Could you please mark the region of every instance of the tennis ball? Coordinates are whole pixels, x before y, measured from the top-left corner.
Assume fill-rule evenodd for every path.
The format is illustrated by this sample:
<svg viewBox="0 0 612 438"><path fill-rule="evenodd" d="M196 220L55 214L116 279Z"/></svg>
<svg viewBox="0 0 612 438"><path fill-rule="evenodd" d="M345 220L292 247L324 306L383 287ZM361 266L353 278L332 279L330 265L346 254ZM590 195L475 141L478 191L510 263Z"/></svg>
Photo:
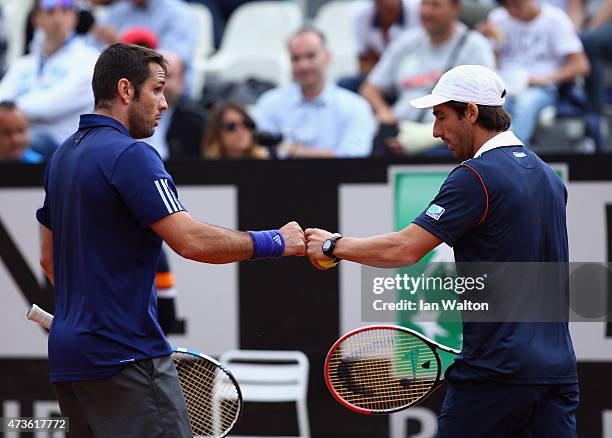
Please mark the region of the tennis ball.
<svg viewBox="0 0 612 438"><path fill-rule="evenodd" d="M325 269L330 269L336 266L338 264L336 263L335 263L331 260L316 260L317 265Z"/></svg>

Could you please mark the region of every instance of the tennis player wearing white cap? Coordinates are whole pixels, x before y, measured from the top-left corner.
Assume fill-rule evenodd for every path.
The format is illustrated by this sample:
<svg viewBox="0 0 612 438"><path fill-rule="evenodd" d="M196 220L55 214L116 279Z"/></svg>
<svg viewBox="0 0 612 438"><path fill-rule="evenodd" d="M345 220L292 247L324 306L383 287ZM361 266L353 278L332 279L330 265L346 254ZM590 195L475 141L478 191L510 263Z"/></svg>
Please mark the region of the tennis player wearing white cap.
<svg viewBox="0 0 612 438"><path fill-rule="evenodd" d="M431 94L410 102L418 108L432 108L436 119L432 134L443 139L457 158L464 160L447 177L438 194L425 211L402 231L366 238L341 237L320 229L306 229L307 254L315 266L321 269L319 262L337 258L377 267L400 267L415 263L443 241L453 248L456 262L568 262L568 250L565 206L567 193L562 182L552 169L529 150L509 130L510 118L503 108L505 93L504 83L493 71L481 66L463 65L444 73ZM567 322L530 323L512 321L483 323L463 322L463 349L446 372L447 390L438 425L438 438L576 437L575 411L578 405L578 384L575 358ZM519 303L527 308L531 303Z"/></svg>

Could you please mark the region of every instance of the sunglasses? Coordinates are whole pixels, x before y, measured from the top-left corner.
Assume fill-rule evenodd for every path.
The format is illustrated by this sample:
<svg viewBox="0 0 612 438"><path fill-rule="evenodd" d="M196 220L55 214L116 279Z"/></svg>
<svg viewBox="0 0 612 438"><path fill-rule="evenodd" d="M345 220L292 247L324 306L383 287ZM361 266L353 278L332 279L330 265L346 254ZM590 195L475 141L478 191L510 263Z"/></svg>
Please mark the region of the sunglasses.
<svg viewBox="0 0 612 438"><path fill-rule="evenodd" d="M255 123L249 118L244 117L242 123L238 122L230 122L224 123L223 122L222 127L225 131L232 132L233 132L237 130L238 126L242 126L247 129L251 131L255 129Z"/></svg>

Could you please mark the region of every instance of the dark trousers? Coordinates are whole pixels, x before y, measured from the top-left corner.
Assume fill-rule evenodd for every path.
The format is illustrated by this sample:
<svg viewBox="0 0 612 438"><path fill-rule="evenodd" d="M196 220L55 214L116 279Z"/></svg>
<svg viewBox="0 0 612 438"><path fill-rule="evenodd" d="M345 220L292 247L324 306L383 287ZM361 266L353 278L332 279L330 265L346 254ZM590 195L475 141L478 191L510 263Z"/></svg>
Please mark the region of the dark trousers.
<svg viewBox="0 0 612 438"><path fill-rule="evenodd" d="M506 384L494 382L468 382L456 383L447 381L447 392L439 419L437 438L576 438L575 411L579 405L578 384L556 385L528 385Z"/></svg>
<svg viewBox="0 0 612 438"><path fill-rule="evenodd" d="M184 398L176 370L170 356L140 361L127 366L116 375L108 379L89 381L61 382L54 384L62 415L69 418L69 438L192 438L193 436Z"/></svg>

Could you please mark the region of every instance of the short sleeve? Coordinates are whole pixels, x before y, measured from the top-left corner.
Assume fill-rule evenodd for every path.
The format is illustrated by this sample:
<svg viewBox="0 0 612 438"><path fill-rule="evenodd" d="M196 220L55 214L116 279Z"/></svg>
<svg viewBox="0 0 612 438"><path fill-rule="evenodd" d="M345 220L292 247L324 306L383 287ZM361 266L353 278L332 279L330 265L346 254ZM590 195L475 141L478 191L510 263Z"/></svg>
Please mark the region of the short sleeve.
<svg viewBox="0 0 612 438"><path fill-rule="evenodd" d="M466 165L461 165L451 172L443 184L438 194L426 210L417 217L413 222L431 233L452 247L463 235L476 226L486 217L488 198L485 186L477 173Z"/></svg>
<svg viewBox="0 0 612 438"><path fill-rule="evenodd" d="M373 8L372 4L365 3L362 7L358 8L353 14L352 21L353 38L355 43L358 56L362 56L367 52L368 48L367 35L369 30L368 27L368 20L371 19L371 12Z"/></svg>
<svg viewBox="0 0 612 438"><path fill-rule="evenodd" d="M401 53L411 53L407 50L404 50L405 42L405 35L392 42L382 54L378 62L368 76L366 81L377 87L384 90L392 90L396 84L395 83L395 79L399 63L403 58Z"/></svg>
<svg viewBox="0 0 612 438"><path fill-rule="evenodd" d="M133 144L122 153L115 163L111 179L111 184L115 188L126 205L140 224L144 227L148 226L162 218L173 213L186 210L178 198L178 194L173 180L164 167L160 156L152 147L145 143L139 142Z"/></svg>
<svg viewBox="0 0 612 438"><path fill-rule="evenodd" d="M280 128L277 120L278 108L275 104L276 96L279 89L275 90L271 90L263 94L257 101L253 111L253 115L257 125L258 130L264 131L275 134L280 133Z"/></svg>
<svg viewBox="0 0 612 438"><path fill-rule="evenodd" d="M465 43L459 54L457 65L470 64L481 65L494 70L496 66L495 54L491 45L482 35L474 31L468 31L467 41Z"/></svg>
<svg viewBox="0 0 612 438"><path fill-rule="evenodd" d="M48 189L48 175L50 166L50 162L46 168L44 178L44 184L45 196L43 206L37 210L36 214L36 218L38 222L47 228L52 230L52 224L50 212L49 208Z"/></svg>
<svg viewBox="0 0 612 438"><path fill-rule="evenodd" d="M563 10L556 10L556 23L552 30L557 34L553 41L555 48L555 53L562 58L571 54L583 52L583 47L579 37L576 33L574 26L569 17Z"/></svg>

